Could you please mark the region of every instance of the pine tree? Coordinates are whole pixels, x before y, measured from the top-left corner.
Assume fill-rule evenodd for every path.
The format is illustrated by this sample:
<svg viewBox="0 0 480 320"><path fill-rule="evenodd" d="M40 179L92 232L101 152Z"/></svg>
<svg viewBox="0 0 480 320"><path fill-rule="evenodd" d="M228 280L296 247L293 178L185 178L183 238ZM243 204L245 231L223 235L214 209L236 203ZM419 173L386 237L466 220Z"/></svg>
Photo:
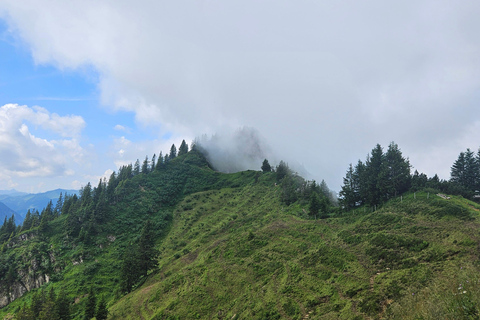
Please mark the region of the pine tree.
<svg viewBox="0 0 480 320"><path fill-rule="evenodd" d="M64 289L62 289L59 294L56 301L55 306L55 310L56 316L58 320L69 320L71 319L70 310L70 301Z"/></svg>
<svg viewBox="0 0 480 320"><path fill-rule="evenodd" d="M290 171L288 166L284 161L280 161L280 162L276 169L277 181L280 181L288 175Z"/></svg>
<svg viewBox="0 0 480 320"><path fill-rule="evenodd" d="M121 263L121 281L122 291L127 293L131 292L132 288L138 281L140 277L140 271L138 265L139 258L138 257L138 252L134 246L129 246L123 255Z"/></svg>
<svg viewBox="0 0 480 320"><path fill-rule="evenodd" d="M173 143L170 150L169 159L170 160L171 160L175 158L176 158L177 154L177 150L175 145Z"/></svg>
<svg viewBox="0 0 480 320"><path fill-rule="evenodd" d="M155 236L153 227L151 222L147 221L144 225L140 237L138 246L139 268L142 275L146 276L149 271L157 267L158 263L157 259L158 257L158 250L155 249L155 241L154 243Z"/></svg>
<svg viewBox="0 0 480 320"><path fill-rule="evenodd" d="M266 173L267 172L271 172L272 169L267 159L264 159L264 160L261 167L262 171L262 172Z"/></svg>
<svg viewBox="0 0 480 320"><path fill-rule="evenodd" d="M137 159L134 165L133 170L133 174L134 176L139 174L140 172L140 167L139 160Z"/></svg>
<svg viewBox="0 0 480 320"><path fill-rule="evenodd" d="M380 188L382 184L381 177L382 165L384 157L382 147L378 143L375 148L371 151L371 155L367 158L366 165L366 173L364 179L366 179L366 188L367 204L371 205L375 205L381 202L381 195Z"/></svg>
<svg viewBox="0 0 480 320"><path fill-rule="evenodd" d="M96 314L96 320L106 320L108 316L108 310L106 304L105 297L104 299L103 295L98 304Z"/></svg>
<svg viewBox="0 0 480 320"><path fill-rule="evenodd" d="M85 320L89 320L95 317L96 305L96 297L94 291L92 287L90 287L88 294L84 312L84 318Z"/></svg>
<svg viewBox="0 0 480 320"><path fill-rule="evenodd" d="M143 162L142 166L141 171L143 174L148 174L149 170L148 163L149 163L148 158L148 156L146 156L144 161Z"/></svg>
<svg viewBox="0 0 480 320"><path fill-rule="evenodd" d="M184 154L188 153L188 146L185 141L186 140L182 140L182 142L179 148L178 152L178 156L184 155Z"/></svg>
<svg viewBox="0 0 480 320"><path fill-rule="evenodd" d="M160 169L162 166L164 162L164 158L163 157L162 152L160 152L159 155L157 162L156 169Z"/></svg>
<svg viewBox="0 0 480 320"><path fill-rule="evenodd" d="M355 193L356 187L354 173L354 169L351 163L345 177L343 180L343 185L339 194L340 198L340 202L342 206L346 209L353 208L357 205L357 198Z"/></svg>
<svg viewBox="0 0 480 320"><path fill-rule="evenodd" d="M152 172L155 170L156 166L156 155L155 153L152 157L150 169L151 173Z"/></svg>
<svg viewBox="0 0 480 320"><path fill-rule="evenodd" d="M399 194L406 192L410 187L410 165L408 160L403 157L398 145L393 142L389 145L387 152L384 154L381 170L379 177L379 187L381 195L381 199L385 201Z"/></svg>
<svg viewBox="0 0 480 320"><path fill-rule="evenodd" d="M309 212L310 216L314 216L316 220L316 218L319 213L320 209L320 199L319 195L315 192L314 191L311 195L311 197L309 207Z"/></svg>

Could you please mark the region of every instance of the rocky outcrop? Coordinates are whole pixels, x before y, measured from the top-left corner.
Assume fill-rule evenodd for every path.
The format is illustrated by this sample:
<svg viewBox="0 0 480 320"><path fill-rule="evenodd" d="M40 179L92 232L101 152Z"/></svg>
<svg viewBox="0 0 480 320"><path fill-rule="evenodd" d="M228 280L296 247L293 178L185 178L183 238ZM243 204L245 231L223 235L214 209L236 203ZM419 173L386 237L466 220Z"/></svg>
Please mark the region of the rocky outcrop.
<svg viewBox="0 0 480 320"><path fill-rule="evenodd" d="M15 281L10 287L10 291L7 293L0 293L0 308L3 308L11 302L19 298L27 292L40 287L44 284L49 282L50 280L49 276L45 274L36 275L26 274L21 275L24 272L19 272L19 280Z"/></svg>

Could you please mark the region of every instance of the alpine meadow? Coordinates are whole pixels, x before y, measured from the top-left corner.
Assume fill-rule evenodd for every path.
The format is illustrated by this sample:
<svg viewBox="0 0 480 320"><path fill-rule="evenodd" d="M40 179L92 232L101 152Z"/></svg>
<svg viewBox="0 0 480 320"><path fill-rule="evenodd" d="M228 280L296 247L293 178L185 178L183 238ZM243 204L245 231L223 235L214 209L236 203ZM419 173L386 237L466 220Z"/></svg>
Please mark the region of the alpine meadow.
<svg viewBox="0 0 480 320"><path fill-rule="evenodd" d="M293 172L284 161L273 167L266 158L258 169L228 174L215 171L206 159L201 145L195 145L190 149L184 140L178 149L173 145L169 152L124 166L94 187L88 183L77 195L61 197L57 203L27 216L22 225L15 225L14 218L6 219L0 230L1 248L0 262L2 318L7 319L336 319L475 319L480 313L479 245L480 205L475 201L480 175L480 157L469 150L462 152L452 166L452 179L445 181L416 172L410 175L410 164L393 141L386 151L378 144L364 161L348 167L339 199L335 198L324 182L307 181Z"/></svg>

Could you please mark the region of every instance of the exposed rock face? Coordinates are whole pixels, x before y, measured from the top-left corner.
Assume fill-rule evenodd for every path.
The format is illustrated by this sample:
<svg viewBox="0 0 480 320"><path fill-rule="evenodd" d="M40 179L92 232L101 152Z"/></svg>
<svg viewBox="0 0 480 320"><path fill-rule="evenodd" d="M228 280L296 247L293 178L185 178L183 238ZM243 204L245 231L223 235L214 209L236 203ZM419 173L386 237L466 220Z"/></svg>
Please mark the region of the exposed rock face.
<svg viewBox="0 0 480 320"><path fill-rule="evenodd" d="M11 302L20 297L27 292L39 287L44 284L49 282L49 276L45 274L41 275L21 274L23 272L19 272L20 280L14 282L9 293L0 293L0 308L3 308Z"/></svg>
<svg viewBox="0 0 480 320"><path fill-rule="evenodd" d="M53 267L55 264L55 255L52 249L34 242L31 250L28 255L21 257L20 260L13 261L7 275L3 274L0 280L0 308L4 307L27 292L40 287L50 281L49 273L61 271ZM30 241L35 241L36 233L29 233L20 235L10 240L6 247L10 248L20 246Z"/></svg>

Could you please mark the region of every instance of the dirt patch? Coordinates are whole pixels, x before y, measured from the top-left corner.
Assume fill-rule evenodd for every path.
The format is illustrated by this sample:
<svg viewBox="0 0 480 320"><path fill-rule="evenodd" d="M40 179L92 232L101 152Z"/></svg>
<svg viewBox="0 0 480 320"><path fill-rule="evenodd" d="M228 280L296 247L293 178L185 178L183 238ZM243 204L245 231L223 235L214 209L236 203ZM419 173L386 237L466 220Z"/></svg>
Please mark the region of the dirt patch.
<svg viewBox="0 0 480 320"><path fill-rule="evenodd" d="M180 259L184 262L184 263L189 264L196 260L196 259L198 256L198 250L194 252L191 252Z"/></svg>
<svg viewBox="0 0 480 320"><path fill-rule="evenodd" d="M276 230L283 229L287 229L289 228L287 224L281 221L275 221L269 226L268 227L269 230Z"/></svg>

